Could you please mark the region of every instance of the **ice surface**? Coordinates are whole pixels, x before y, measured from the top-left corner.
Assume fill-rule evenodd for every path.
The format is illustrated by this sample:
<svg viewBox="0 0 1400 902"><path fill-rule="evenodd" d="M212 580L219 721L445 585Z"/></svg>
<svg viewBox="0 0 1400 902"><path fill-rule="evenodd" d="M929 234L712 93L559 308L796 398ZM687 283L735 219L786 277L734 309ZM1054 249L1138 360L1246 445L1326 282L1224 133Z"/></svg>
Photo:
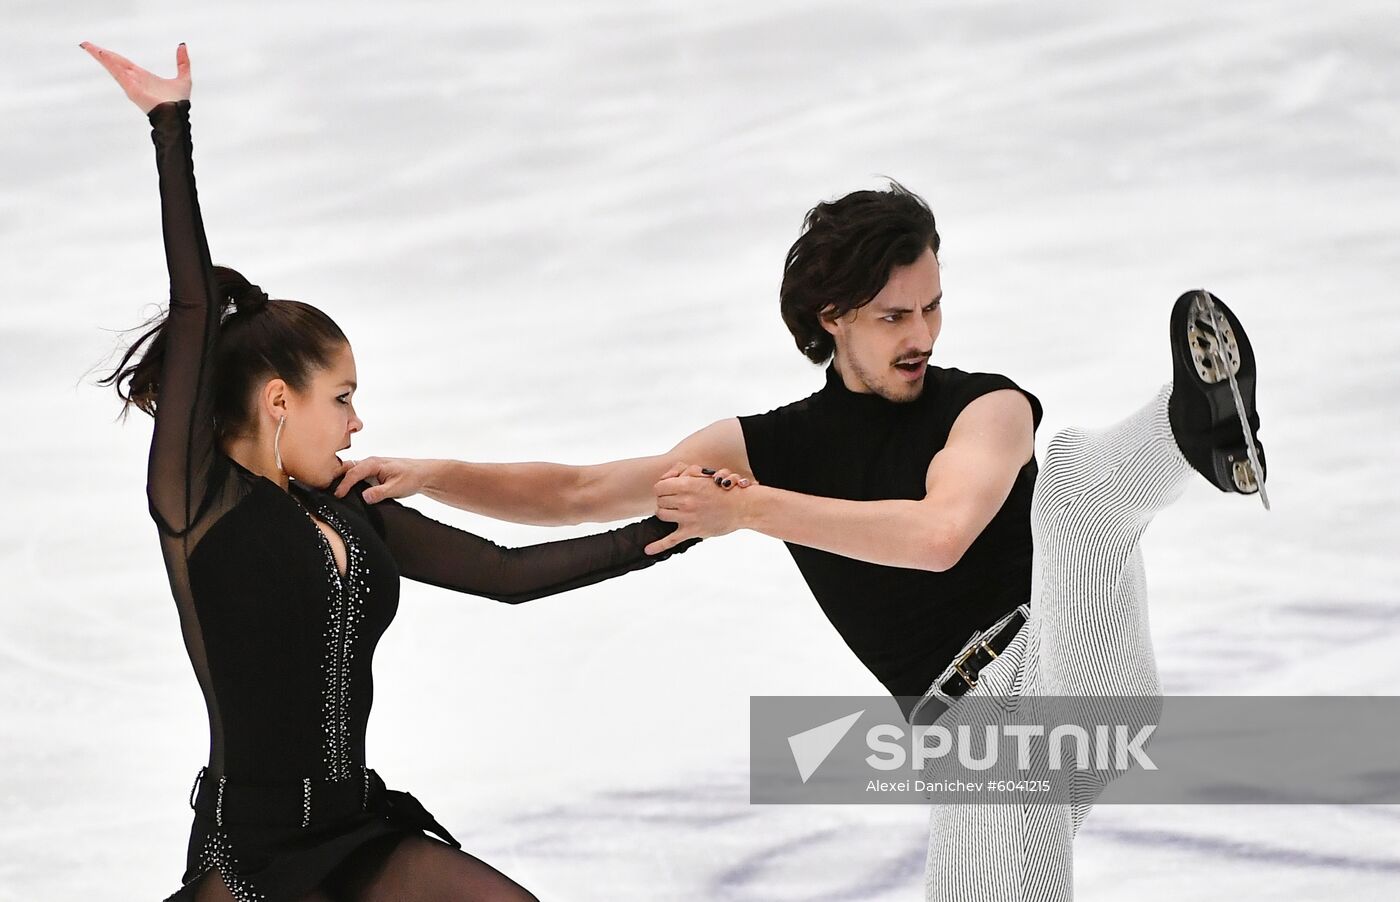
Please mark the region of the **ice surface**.
<svg viewBox="0 0 1400 902"><path fill-rule="evenodd" d="M1400 373L1400 14L1393 3L825 3L193 4L6 1L0 39L0 272L5 481L0 556L7 575L0 613L0 899L155 898L177 887L188 827L187 791L205 752L205 718L170 603L142 485L148 423L112 424L113 398L82 378L166 293L149 126L76 43L90 39L168 74L181 39L193 57L196 168L213 254L272 293L324 305L352 335L362 383L355 457L370 453L585 462L656 452L721 416L766 410L816 390L822 376L795 351L776 313L782 257L812 203L894 176L932 202L944 240L945 325L934 362L1010 374L1045 402L1039 448L1063 425L1102 425L1134 409L1171 375L1164 327L1171 302L1183 289L1206 285L1243 317L1257 351L1273 513L1198 483L1151 527L1145 543L1159 664L1170 693L1394 693L1400 686L1396 381ZM880 691L825 621L778 542L747 533L713 542L645 573L515 609L411 584L379 654L370 758L392 784L412 789L469 848L550 900L907 900L921 898L925 811L916 807L755 807L747 804L748 695ZM1400 878L1395 808L1101 807L1076 843L1078 899L1395 899ZM481 520L422 502L440 517L511 544L566 534Z"/></svg>

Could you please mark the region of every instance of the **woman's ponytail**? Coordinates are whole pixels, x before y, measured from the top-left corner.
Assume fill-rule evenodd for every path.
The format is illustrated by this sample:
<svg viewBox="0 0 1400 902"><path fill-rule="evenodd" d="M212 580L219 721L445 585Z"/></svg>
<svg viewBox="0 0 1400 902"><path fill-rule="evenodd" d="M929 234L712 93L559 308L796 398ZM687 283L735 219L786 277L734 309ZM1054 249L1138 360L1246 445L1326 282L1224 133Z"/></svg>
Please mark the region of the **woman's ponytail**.
<svg viewBox="0 0 1400 902"><path fill-rule="evenodd" d="M279 376L295 389L305 388L313 368L329 366L335 347L347 340L337 325L319 309L298 301L270 299L262 289L231 268L216 266L212 268L217 296L218 335L216 339L214 415L220 437L236 434L249 424L248 400L257 381ZM117 366L97 384L114 387L123 402L123 417L132 406L154 417L160 397L160 379L167 347L168 309L141 326L146 330L127 348Z"/></svg>

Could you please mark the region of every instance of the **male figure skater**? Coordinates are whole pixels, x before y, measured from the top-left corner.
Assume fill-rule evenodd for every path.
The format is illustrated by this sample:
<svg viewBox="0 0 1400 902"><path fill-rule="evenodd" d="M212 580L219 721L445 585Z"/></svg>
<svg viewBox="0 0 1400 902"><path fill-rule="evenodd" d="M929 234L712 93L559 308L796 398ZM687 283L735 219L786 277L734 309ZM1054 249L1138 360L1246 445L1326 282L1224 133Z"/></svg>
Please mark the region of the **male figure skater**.
<svg viewBox="0 0 1400 902"><path fill-rule="evenodd" d="M1257 430L1254 356L1240 323L1223 303L1203 291L1182 294L1169 317L1174 379L1130 416L1103 430L1064 429L1052 438L1041 473L1033 449L1041 403L1005 376L930 365L941 324L940 241L931 212L921 199L894 182L888 190L859 191L813 208L787 257L780 295L781 313L801 353L826 367L824 387L810 396L763 414L718 420L663 454L588 466L541 463L495 464L379 458L349 464L340 491L368 477L379 481L364 494L369 501L421 492L451 505L500 519L545 525L608 521L655 513L681 527L647 550L656 553L676 542L749 528L784 541L823 610L850 647L900 702L911 722L929 723L964 694L1161 695L1147 622L1139 537L1153 515L1180 495L1193 468L1223 492L1261 492L1264 458L1252 439ZM925 886L930 900L1068 899L1072 896L1071 843L1087 805L935 805L932 814Z"/></svg>

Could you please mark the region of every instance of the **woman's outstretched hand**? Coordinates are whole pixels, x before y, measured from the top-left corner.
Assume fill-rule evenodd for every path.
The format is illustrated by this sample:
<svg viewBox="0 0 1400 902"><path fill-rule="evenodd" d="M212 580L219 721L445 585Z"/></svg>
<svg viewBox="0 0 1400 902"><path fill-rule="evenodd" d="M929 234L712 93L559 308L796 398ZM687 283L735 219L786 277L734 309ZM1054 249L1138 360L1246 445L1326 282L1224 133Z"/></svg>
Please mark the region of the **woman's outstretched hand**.
<svg viewBox="0 0 1400 902"><path fill-rule="evenodd" d="M129 98L145 113L149 113L154 107L163 102L185 100L190 97L191 89L190 64L187 48L182 42L176 50L177 73L174 79L161 78L133 63L121 55L88 42L82 42L79 46L100 63L113 76Z"/></svg>

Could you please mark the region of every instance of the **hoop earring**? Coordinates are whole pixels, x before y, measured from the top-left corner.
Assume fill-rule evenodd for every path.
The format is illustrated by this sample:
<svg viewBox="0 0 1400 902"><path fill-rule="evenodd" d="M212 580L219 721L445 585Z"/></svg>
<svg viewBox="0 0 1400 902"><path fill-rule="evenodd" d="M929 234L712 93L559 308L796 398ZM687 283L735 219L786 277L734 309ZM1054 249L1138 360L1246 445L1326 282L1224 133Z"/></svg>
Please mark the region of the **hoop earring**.
<svg viewBox="0 0 1400 902"><path fill-rule="evenodd" d="M285 415L281 415L274 437L274 453L277 467L282 474L285 475L282 460L280 453L280 438L286 419Z"/></svg>

